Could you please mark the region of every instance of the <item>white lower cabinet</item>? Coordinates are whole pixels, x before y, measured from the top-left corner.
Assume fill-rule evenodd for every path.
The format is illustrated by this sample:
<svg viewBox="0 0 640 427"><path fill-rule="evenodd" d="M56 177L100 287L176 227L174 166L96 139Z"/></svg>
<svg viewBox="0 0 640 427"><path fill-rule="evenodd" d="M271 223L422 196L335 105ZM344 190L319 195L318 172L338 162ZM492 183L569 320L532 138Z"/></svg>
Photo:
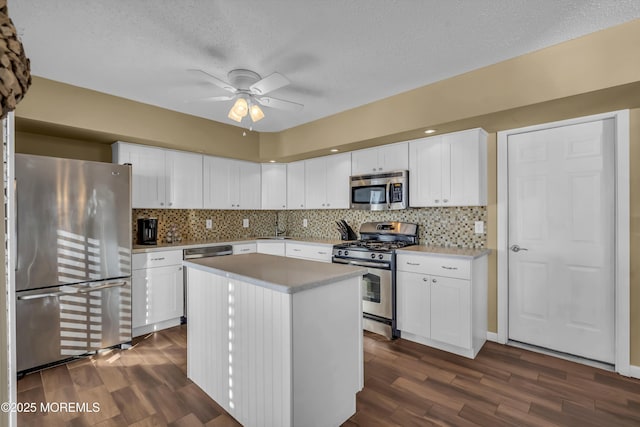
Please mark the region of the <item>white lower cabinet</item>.
<svg viewBox="0 0 640 427"><path fill-rule="evenodd" d="M132 282L132 336L139 336L154 331L178 325L184 313L184 285L182 261L182 251L169 251L133 254L132 259L133 263Z"/></svg>
<svg viewBox="0 0 640 427"><path fill-rule="evenodd" d="M258 241L256 244L257 253L267 254L281 256L285 256L285 242L281 241Z"/></svg>
<svg viewBox="0 0 640 427"><path fill-rule="evenodd" d="M232 254L235 255L240 254L253 253L257 252L257 244L254 242L250 243L243 243L233 244L232 247Z"/></svg>
<svg viewBox="0 0 640 427"><path fill-rule="evenodd" d="M330 263L332 255L332 245L325 245L311 244L292 242L286 242L286 256L288 257L304 259L317 261Z"/></svg>
<svg viewBox="0 0 640 427"><path fill-rule="evenodd" d="M474 358L486 340L487 326L487 256L474 257L450 257L397 253L397 305L398 327L403 338L464 356Z"/></svg>

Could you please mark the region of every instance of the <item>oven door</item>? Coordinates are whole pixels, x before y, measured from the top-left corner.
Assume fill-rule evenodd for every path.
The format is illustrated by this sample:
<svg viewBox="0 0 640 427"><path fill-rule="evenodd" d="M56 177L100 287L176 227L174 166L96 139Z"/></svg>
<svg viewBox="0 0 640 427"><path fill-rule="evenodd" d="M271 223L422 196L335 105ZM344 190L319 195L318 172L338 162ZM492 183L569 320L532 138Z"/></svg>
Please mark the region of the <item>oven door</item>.
<svg viewBox="0 0 640 427"><path fill-rule="evenodd" d="M363 302L363 313L369 314L391 320L393 316L392 303L392 274L390 270L379 269L368 267L367 274L363 276L362 282Z"/></svg>
<svg viewBox="0 0 640 427"><path fill-rule="evenodd" d="M393 316L392 293L392 274L391 269L375 268L376 263L371 262L333 258L334 263L350 264L365 267L367 268L367 273L363 276L362 283L363 305L363 313L373 315L385 319L392 320ZM388 266L390 264L380 263L382 265Z"/></svg>

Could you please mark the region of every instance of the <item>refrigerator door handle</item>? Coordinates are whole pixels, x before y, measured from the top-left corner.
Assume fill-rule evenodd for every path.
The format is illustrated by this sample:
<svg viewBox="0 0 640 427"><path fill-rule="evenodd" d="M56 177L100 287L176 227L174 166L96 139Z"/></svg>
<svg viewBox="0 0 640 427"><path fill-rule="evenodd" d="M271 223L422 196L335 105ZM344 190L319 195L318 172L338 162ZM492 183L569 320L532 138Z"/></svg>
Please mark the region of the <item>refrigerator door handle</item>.
<svg viewBox="0 0 640 427"><path fill-rule="evenodd" d="M44 298L52 297L56 297L64 295L69 295L69 293L67 292L47 292L49 293L36 294L26 295L17 297L17 300L30 300Z"/></svg>
<svg viewBox="0 0 640 427"><path fill-rule="evenodd" d="M100 290L117 287L121 287L126 285L127 283L126 281L123 281L119 282L113 282L93 287L89 286L79 290L77 293L82 293L82 294Z"/></svg>

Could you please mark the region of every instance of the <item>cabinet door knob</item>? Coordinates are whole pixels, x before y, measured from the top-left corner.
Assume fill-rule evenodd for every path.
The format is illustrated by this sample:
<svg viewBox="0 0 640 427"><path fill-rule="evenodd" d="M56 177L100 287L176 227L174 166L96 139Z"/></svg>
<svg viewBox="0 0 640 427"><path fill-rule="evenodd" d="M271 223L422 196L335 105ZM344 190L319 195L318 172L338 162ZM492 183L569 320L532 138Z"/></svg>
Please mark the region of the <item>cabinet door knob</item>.
<svg viewBox="0 0 640 427"><path fill-rule="evenodd" d="M443 202L446 203L450 200L447 199L443 199Z"/></svg>
<svg viewBox="0 0 640 427"><path fill-rule="evenodd" d="M300 207L303 207L305 205L301 204Z"/></svg>
<svg viewBox="0 0 640 427"><path fill-rule="evenodd" d="M432 279L432 283L437 283L437 281L434 277L434 279Z"/></svg>
<svg viewBox="0 0 640 427"><path fill-rule="evenodd" d="M174 204L171 202L169 202L169 206L172 206Z"/></svg>
<svg viewBox="0 0 640 427"><path fill-rule="evenodd" d="M435 199L434 202L435 203L439 203L440 202L439 199Z"/></svg>
<svg viewBox="0 0 640 427"><path fill-rule="evenodd" d="M160 206L164 206L164 202L160 202Z"/></svg>
<svg viewBox="0 0 640 427"><path fill-rule="evenodd" d="M425 282L429 281L428 280L428 278L424 277L421 279Z"/></svg>

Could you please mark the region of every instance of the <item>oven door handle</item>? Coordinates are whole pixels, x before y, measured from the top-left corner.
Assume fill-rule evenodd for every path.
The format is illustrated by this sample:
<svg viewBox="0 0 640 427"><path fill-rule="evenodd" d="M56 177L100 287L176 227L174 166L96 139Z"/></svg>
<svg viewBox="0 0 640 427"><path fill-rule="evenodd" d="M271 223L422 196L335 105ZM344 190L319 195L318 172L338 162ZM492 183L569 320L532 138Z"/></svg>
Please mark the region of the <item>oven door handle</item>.
<svg viewBox="0 0 640 427"><path fill-rule="evenodd" d="M334 258L333 263L347 264L357 266L367 267L380 269L387 270L391 269L390 263L380 263L363 261L349 260L342 259L338 258Z"/></svg>

